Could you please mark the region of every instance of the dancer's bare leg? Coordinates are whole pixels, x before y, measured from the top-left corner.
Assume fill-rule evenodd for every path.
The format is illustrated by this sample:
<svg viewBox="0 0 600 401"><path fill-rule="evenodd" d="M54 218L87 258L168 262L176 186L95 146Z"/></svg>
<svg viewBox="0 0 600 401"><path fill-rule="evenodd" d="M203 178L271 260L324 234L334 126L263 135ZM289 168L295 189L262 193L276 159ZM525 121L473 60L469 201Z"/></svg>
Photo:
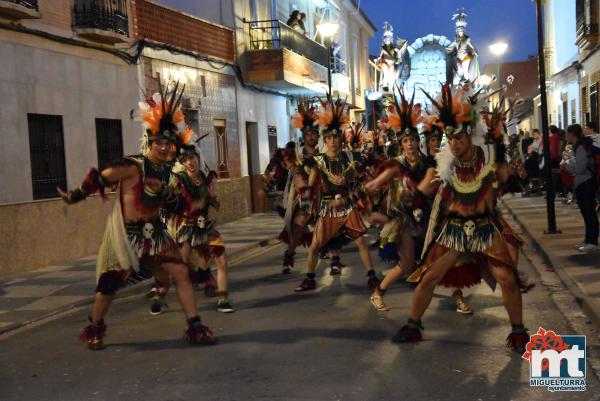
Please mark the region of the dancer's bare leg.
<svg viewBox="0 0 600 401"><path fill-rule="evenodd" d="M103 321L110 307L115 296L115 294L104 294L97 292L95 296L94 303L92 307L92 312L91 316L93 325Z"/></svg>
<svg viewBox="0 0 600 401"><path fill-rule="evenodd" d="M357 246L359 251L360 257L362 261L364 269L367 273L373 270L372 262L366 241L363 235L354 241Z"/></svg>
<svg viewBox="0 0 600 401"><path fill-rule="evenodd" d="M523 321L522 312L522 296L513 270L501 267L491 267L490 271L493 276L501 287L503 303L508 313L511 324L516 325L522 325Z"/></svg>
<svg viewBox="0 0 600 401"><path fill-rule="evenodd" d="M196 304L196 296L190 280L188 270L185 264L178 263L163 263L160 267L165 269L175 282L177 296L185 315L189 319L198 315Z"/></svg>
<svg viewBox="0 0 600 401"><path fill-rule="evenodd" d="M420 321L420 320L430 303L436 286L440 282L451 267L455 265L460 255L460 253L454 250L449 249L446 253L436 260L425 273L413 294L411 307L410 318L415 321Z"/></svg>

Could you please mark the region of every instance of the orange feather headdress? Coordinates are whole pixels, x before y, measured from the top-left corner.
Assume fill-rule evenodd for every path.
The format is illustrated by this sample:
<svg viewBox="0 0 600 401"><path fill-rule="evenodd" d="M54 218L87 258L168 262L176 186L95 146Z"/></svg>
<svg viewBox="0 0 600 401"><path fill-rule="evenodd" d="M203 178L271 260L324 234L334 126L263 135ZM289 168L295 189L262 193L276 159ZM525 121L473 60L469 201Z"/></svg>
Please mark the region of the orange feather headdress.
<svg viewBox="0 0 600 401"><path fill-rule="evenodd" d="M177 82L169 97L167 91L159 82L159 92L155 93L151 98L147 98L144 102L139 103L141 121L145 129L145 134L143 140L143 150L148 148L153 141L160 139L168 139L179 148L183 143L182 138L186 137L191 138L190 134L186 132L185 118L180 106L185 88L185 84L179 93L179 82Z"/></svg>
<svg viewBox="0 0 600 401"><path fill-rule="evenodd" d="M316 114L318 126L320 126L324 136L334 135L342 135L343 131L349 124L349 118L346 112L347 105L345 100L340 99L339 97L334 101L331 95L328 93L325 101L321 100L321 107Z"/></svg>
<svg viewBox="0 0 600 401"><path fill-rule="evenodd" d="M465 132L470 136L477 121L477 114L474 105L477 95L469 97L464 90L460 89L453 92L449 84L444 83L440 94L436 100L426 92L422 91L432 103L435 109L435 113L426 119L426 123L437 126L442 129L447 136L450 136Z"/></svg>
<svg viewBox="0 0 600 401"><path fill-rule="evenodd" d="M392 105L388 106L387 113L388 125L396 132L398 137L400 138L404 136L418 136L417 125L423 121L421 105L418 103L414 105L414 92L409 102L404 94L403 90L399 88L400 101L394 96Z"/></svg>
<svg viewBox="0 0 600 401"><path fill-rule="evenodd" d="M298 112L292 117L292 121L295 128L301 129L303 133L310 128L314 127L316 119L315 107L311 103L310 99L302 98L297 99L298 105L297 110Z"/></svg>

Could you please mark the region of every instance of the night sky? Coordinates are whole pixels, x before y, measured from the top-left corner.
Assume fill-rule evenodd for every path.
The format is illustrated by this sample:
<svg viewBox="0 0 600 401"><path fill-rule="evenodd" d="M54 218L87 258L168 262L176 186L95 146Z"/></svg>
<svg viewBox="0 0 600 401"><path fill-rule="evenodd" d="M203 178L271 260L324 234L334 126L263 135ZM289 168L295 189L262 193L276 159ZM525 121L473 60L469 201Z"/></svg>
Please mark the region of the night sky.
<svg viewBox="0 0 600 401"><path fill-rule="evenodd" d="M514 61L527 59L528 55L537 54L535 3L531 0L360 0L360 6L379 30L370 43L370 53L378 55L383 24L386 20L393 24L395 37L407 38L411 44L415 39L431 33L448 37L450 40L454 40L454 22L450 19L459 7L464 8L467 15L467 31L479 52L481 68L487 63L494 63L495 59L488 49L489 44L502 40L509 44L509 48L501 61Z"/></svg>

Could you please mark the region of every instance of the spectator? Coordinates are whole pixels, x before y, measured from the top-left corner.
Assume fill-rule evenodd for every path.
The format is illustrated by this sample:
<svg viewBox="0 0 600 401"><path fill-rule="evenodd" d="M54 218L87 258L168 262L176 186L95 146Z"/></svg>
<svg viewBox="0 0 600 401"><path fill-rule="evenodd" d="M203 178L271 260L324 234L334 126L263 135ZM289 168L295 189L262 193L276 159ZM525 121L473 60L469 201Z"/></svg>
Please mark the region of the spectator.
<svg viewBox="0 0 600 401"><path fill-rule="evenodd" d="M527 153L524 165L525 170L530 181L529 184L529 189L526 193L536 192L540 189L541 173L541 148L542 144L540 131L537 129L533 129L532 132L531 144L527 148Z"/></svg>
<svg viewBox="0 0 600 401"><path fill-rule="evenodd" d="M533 143L533 139L531 136L528 131L524 131L521 137L521 134L520 137L520 150L522 157L522 162L526 162L525 161L527 157L528 151L529 146Z"/></svg>
<svg viewBox="0 0 600 401"><path fill-rule="evenodd" d="M599 224L598 217L595 211L595 197L597 189L597 183L594 171L594 167L590 153L586 146L582 145L583 131L580 125L574 124L567 127L567 139L569 143L573 145L573 149L574 157L567 163L562 164L563 168L575 176L573 187L579 208L583 218L585 227L585 241L576 245L576 249L581 252L590 252L598 249Z"/></svg>
<svg viewBox="0 0 600 401"><path fill-rule="evenodd" d="M305 23L306 21L306 14L302 12L301 14L300 12L298 19L298 23L296 27L294 29L303 35L306 36L308 35L306 31Z"/></svg>
<svg viewBox="0 0 600 401"><path fill-rule="evenodd" d="M584 135L590 137L594 137L598 136L596 123L592 121L585 123L585 127L583 131Z"/></svg>
<svg viewBox="0 0 600 401"><path fill-rule="evenodd" d="M560 148L561 140L560 133L558 127L551 125L549 128L550 133L549 136L549 144L550 164L552 168L558 168L559 166L561 156L560 153L561 149Z"/></svg>
<svg viewBox="0 0 600 401"><path fill-rule="evenodd" d="M560 173L559 166L561 159L561 139L560 130L554 124L549 127L550 134L549 135L549 144L550 164L552 171L552 184L556 193L560 195L566 196L560 177Z"/></svg>
<svg viewBox="0 0 600 401"><path fill-rule="evenodd" d="M293 29L296 30L299 25L299 14L300 14L299 10L294 10L290 15L289 19L287 20L286 24Z"/></svg>

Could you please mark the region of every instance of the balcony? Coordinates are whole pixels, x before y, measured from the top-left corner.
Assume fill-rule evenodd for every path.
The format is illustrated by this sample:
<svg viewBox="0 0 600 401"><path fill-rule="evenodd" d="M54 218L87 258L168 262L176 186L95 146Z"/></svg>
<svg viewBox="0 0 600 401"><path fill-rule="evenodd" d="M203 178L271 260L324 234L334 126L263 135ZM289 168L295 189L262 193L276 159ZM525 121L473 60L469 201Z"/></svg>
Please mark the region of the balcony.
<svg viewBox="0 0 600 401"><path fill-rule="evenodd" d="M325 47L294 30L279 20L267 20L246 22L246 31L247 45L246 50L241 59L245 79L250 82L291 93L309 91L322 93L327 83L328 52Z"/></svg>
<svg viewBox="0 0 600 401"><path fill-rule="evenodd" d="M38 0L0 0L0 16L11 19L25 19L40 18L40 15L38 5Z"/></svg>
<svg viewBox="0 0 600 401"><path fill-rule="evenodd" d="M597 16L598 14L598 3L593 1L589 2L583 0L576 0L576 45L582 50L591 50L599 41L599 33Z"/></svg>
<svg viewBox="0 0 600 401"><path fill-rule="evenodd" d="M577 21L576 40L576 45L583 50L587 50L591 49L594 45L598 43L598 36L599 32L598 28L598 24L586 24L583 18Z"/></svg>
<svg viewBox="0 0 600 401"><path fill-rule="evenodd" d="M75 0L73 11L73 29L78 35L94 41L112 44L129 41L129 32L127 10L127 0Z"/></svg>

